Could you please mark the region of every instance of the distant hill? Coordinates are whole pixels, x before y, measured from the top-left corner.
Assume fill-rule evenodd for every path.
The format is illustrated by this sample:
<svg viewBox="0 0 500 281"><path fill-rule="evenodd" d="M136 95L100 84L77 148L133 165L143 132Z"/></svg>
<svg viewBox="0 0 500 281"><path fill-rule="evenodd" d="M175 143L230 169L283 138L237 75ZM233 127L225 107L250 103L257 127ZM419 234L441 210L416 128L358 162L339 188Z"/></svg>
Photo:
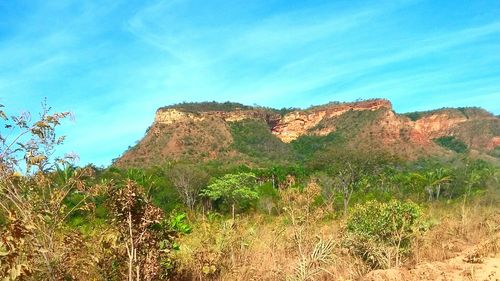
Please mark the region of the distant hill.
<svg viewBox="0 0 500 281"><path fill-rule="evenodd" d="M195 103L184 103L160 108L156 113L155 119L144 138L124 153L114 164L121 167L136 166L149 166L172 160L191 162L214 160L245 164L266 162L279 163L291 163L305 160L326 149L346 146L368 150L383 150L406 159L414 159L427 156L450 156L457 153L481 155L494 159L500 157L500 118L480 108L444 108L430 111L399 114L394 112L390 101L383 99L373 99L348 103L335 102L302 110L291 108L281 110L269 108L248 106L232 102L220 103L213 102Z"/></svg>

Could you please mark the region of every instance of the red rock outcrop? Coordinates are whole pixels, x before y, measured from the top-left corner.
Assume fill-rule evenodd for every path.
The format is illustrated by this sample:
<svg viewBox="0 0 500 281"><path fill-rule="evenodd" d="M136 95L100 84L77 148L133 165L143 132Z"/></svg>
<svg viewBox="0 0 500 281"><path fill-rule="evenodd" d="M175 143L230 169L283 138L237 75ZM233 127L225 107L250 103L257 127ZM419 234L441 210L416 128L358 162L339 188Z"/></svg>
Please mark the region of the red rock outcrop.
<svg viewBox="0 0 500 281"><path fill-rule="evenodd" d="M288 143L307 133L311 129L317 125L323 120L327 118L331 118L339 116L351 110L359 111L368 110L372 111L384 108L387 109L392 109L392 105L388 100L380 99L364 101L359 102L340 104L333 104L319 107L304 111L294 111L284 115L272 129L272 133L282 140L283 142ZM324 128L315 132L318 135L327 135L336 129L334 128Z"/></svg>
<svg viewBox="0 0 500 281"><path fill-rule="evenodd" d="M488 149L495 149L496 147L500 147L500 136L496 136L492 138L488 146Z"/></svg>

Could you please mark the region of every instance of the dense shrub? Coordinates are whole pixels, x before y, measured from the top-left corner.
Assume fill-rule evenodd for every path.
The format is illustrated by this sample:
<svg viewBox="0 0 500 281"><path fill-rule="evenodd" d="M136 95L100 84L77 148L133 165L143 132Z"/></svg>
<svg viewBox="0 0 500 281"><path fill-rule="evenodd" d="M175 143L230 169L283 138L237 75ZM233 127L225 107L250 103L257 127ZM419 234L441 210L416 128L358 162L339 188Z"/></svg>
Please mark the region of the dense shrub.
<svg viewBox="0 0 500 281"><path fill-rule="evenodd" d="M421 218L421 209L417 204L410 202L404 202L393 200L387 203L383 203L376 201L370 201L362 205L356 205L347 220L346 231L344 242L353 254L360 256L371 268L388 268L392 266L399 266L403 258L409 254L411 243L416 236L423 228L423 224Z"/></svg>
<svg viewBox="0 0 500 281"><path fill-rule="evenodd" d="M219 178L214 179L207 187L200 192L200 196L205 197L215 202L216 201L221 200L225 203L231 206L233 219L234 219L236 206L243 208L249 205L251 201L257 199L259 195L256 189L256 178L254 173L239 173L237 174L227 174Z"/></svg>

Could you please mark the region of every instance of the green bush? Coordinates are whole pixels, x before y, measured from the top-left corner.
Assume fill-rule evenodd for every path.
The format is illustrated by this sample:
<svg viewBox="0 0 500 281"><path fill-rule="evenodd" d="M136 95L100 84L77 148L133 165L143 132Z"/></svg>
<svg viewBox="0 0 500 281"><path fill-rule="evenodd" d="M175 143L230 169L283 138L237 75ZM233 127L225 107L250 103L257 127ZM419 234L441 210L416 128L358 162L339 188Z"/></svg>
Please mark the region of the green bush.
<svg viewBox="0 0 500 281"><path fill-rule="evenodd" d="M176 214L171 214L168 223L170 229L178 233L184 234L188 234L192 232L192 228L187 220L187 215L184 213L178 213Z"/></svg>
<svg viewBox="0 0 500 281"><path fill-rule="evenodd" d="M410 253L411 244L417 234L424 229L421 217L422 213L420 207L416 204L412 202L404 202L394 200L384 203L376 201L370 201L364 204L357 204L347 220L346 230L346 234L344 238L344 242L351 252L359 256L372 268L389 268L393 266L399 266L403 258Z"/></svg>
<svg viewBox="0 0 500 281"><path fill-rule="evenodd" d="M256 188L257 184L255 174L251 173L239 173L237 174L227 174L219 178L213 179L211 184L210 184L200 192L200 196L205 197L213 201L223 200L226 203L231 206L233 219L234 219L236 206L243 208L249 205L254 200L258 199L259 194Z"/></svg>

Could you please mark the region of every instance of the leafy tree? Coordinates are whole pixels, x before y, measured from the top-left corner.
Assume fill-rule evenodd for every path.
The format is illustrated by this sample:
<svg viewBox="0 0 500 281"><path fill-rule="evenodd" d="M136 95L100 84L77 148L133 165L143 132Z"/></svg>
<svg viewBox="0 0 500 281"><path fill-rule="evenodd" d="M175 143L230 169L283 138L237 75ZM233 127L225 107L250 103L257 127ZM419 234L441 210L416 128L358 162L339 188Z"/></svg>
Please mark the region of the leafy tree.
<svg viewBox="0 0 500 281"><path fill-rule="evenodd" d="M214 201L217 200L222 199L231 205L232 215L233 221L235 217L235 206L245 203L258 198L258 193L256 189L256 176L252 173L239 173L237 174L227 174L219 178L217 178L200 193L203 196L209 198Z"/></svg>

